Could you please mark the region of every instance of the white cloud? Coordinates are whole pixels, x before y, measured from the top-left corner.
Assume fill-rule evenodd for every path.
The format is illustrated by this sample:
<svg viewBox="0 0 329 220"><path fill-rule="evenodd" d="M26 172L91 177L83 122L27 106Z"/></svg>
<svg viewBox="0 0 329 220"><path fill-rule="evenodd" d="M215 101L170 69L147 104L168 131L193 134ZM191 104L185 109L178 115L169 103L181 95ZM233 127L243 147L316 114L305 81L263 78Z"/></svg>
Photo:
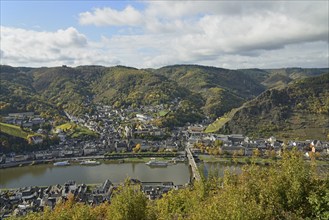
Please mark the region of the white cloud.
<svg viewBox="0 0 329 220"><path fill-rule="evenodd" d="M118 31L109 36L104 35L100 41L95 42L89 41L87 35L82 34L76 29L72 27L54 32L45 32L5 27L1 29L1 49L2 63L18 63L29 65L29 61L46 65L61 64L67 59L72 65L91 64L109 65L118 64L139 67L159 67L165 65L180 63L193 63L233 68L248 67L274 67L297 66L307 67L328 66L329 14L327 1L298 2L250 1L193 1L146 1L144 10L139 10L129 5L121 11L110 8L96 8L91 11L84 12L79 15L79 21L85 30L90 26L111 26L116 26ZM138 35L133 32L138 27Z"/></svg>
<svg viewBox="0 0 329 220"><path fill-rule="evenodd" d="M79 17L79 21L81 25L86 25L107 26L120 26L124 25L133 26L140 25L142 22L142 14L134 8L132 6L128 5L124 10L120 11L109 8L97 8L92 11L93 12L86 12L80 13Z"/></svg>
<svg viewBox="0 0 329 220"><path fill-rule="evenodd" d="M70 27L66 29L61 29L55 32L47 32L35 31L18 28L13 28L1 26L1 63L3 64L32 66L55 65L70 64L70 65L93 64L100 63L109 65L118 63L115 57L108 54L103 54L97 48L93 47L92 43L87 40L86 36L80 33L74 28Z"/></svg>

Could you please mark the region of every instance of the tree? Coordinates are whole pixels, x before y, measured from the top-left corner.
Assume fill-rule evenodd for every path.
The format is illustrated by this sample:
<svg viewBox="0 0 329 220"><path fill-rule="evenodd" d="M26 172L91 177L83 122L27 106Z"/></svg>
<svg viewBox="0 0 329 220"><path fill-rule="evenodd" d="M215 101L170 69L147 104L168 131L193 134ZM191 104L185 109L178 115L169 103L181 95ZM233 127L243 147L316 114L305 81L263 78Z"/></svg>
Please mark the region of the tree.
<svg viewBox="0 0 329 220"><path fill-rule="evenodd" d="M134 154L135 153L140 152L141 148L141 144L140 143L136 144L136 145L133 149Z"/></svg>
<svg viewBox="0 0 329 220"><path fill-rule="evenodd" d="M253 157L259 157L260 155L260 150L257 148L253 150Z"/></svg>
<svg viewBox="0 0 329 220"><path fill-rule="evenodd" d="M239 151L235 150L234 149L232 157L235 164L237 164L238 160L238 158L237 160L238 152Z"/></svg>
<svg viewBox="0 0 329 220"><path fill-rule="evenodd" d="M244 156L244 149L239 149L238 152L239 157L240 156Z"/></svg>
<svg viewBox="0 0 329 220"><path fill-rule="evenodd" d="M108 209L108 219L119 220L145 220L147 216L147 199L143 193L140 189L140 184L131 184L129 180L126 180L125 184L119 187L115 193L110 205Z"/></svg>
<svg viewBox="0 0 329 220"><path fill-rule="evenodd" d="M215 140L214 144L216 147L220 147L223 146L223 141L221 140Z"/></svg>

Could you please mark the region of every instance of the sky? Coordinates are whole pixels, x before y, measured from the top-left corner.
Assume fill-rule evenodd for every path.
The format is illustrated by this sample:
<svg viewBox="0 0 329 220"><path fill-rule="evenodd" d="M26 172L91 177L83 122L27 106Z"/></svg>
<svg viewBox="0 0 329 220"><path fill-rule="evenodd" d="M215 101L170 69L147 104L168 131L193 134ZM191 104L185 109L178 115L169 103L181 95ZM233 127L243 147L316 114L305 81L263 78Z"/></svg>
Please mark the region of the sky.
<svg viewBox="0 0 329 220"><path fill-rule="evenodd" d="M1 64L32 67L69 65L67 66L94 65L112 66L121 65L142 68L157 68L168 65L181 64L195 64L234 69L249 68L273 68L296 67L312 68L317 67L329 67L329 0L317 1L227 1L131 1L49 0L23 1L11 0L1 0L1 15L0 46Z"/></svg>

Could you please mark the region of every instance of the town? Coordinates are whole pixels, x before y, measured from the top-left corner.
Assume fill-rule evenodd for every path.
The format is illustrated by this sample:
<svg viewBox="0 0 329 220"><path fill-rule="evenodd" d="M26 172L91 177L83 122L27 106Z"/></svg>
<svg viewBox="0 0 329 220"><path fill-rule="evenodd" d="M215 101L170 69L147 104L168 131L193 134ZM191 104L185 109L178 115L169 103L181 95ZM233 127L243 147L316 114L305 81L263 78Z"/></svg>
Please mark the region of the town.
<svg viewBox="0 0 329 220"><path fill-rule="evenodd" d="M59 139L58 144L51 145L47 149L20 153L8 152L0 152L0 168L15 166L25 162L43 160L88 156L110 156L116 153L160 152L160 153L184 151L186 145L191 147L192 152L197 153L205 153L217 155L231 155L239 153L240 156L251 156L254 150L258 149L261 155L266 155L270 153L280 156L280 151L284 148L290 149L295 147L306 154L311 151L316 153L325 157L329 152L329 142L318 140L292 140L283 142L273 137L254 139L245 136L241 134L234 134L224 135L204 132L205 126L210 122L206 120L199 124L188 124L184 127L164 128L160 128L153 123L156 119L161 117L169 112L177 102L177 99L168 109L164 109L164 105L142 107L140 108L115 109L109 106L103 105L97 105L94 114L90 115L86 114L81 117L77 117L66 114L71 123L87 128L97 134L97 138L76 138L68 137L70 127L58 128L52 127L47 129L42 129L42 125L48 122L45 119L31 112L7 114L8 116L2 118L3 122L10 124L19 125L26 129L30 130L34 127L38 135L31 136L31 143L42 145L45 134Z"/></svg>
<svg viewBox="0 0 329 220"><path fill-rule="evenodd" d="M257 152L257 156L267 158L280 158L283 149L295 148L304 153L306 159L313 155L323 159L329 159L329 142L318 140L312 140L298 141L294 140L282 142L273 136L261 139L253 139L241 134L229 134L229 135L209 133L204 133L205 127L210 122L206 120L198 124L188 124L184 127L160 128L153 122L174 110L175 106L179 105L179 101L175 100L171 106L158 105L153 107L148 106L138 108L116 109L110 106L102 105L97 105L93 114L88 114L78 117L65 113L70 122L66 124L81 126L97 134L91 137L75 138L69 135L71 127L67 126L47 127L41 125L52 123L33 112L17 113L12 113L2 119L4 123L17 125L27 130L35 130L38 135L32 136L31 143L42 145L45 135L58 137L58 143L51 145L48 149L17 153L11 152L3 153L0 158L0 168L3 169L17 166L32 165L43 163L54 163L60 161L73 160L74 158L110 160L131 157L152 157L163 156L179 158L183 158L182 162L192 160L196 162L200 161L199 157L210 156L222 158L244 157L249 158ZM67 199L71 194L76 201L96 205L110 200L113 191L120 183L114 184L109 180L104 180L103 184L92 187L82 183L78 184L73 180L61 185L55 185L43 187L37 186L28 186L23 188L6 190L0 189L0 217L25 215L28 211L41 211L48 205L51 209L59 202ZM131 179L140 185L142 190L149 199L160 198L164 192L185 187L181 185L175 185L171 182L143 182ZM193 159L183 159L189 157L188 152L193 153Z"/></svg>

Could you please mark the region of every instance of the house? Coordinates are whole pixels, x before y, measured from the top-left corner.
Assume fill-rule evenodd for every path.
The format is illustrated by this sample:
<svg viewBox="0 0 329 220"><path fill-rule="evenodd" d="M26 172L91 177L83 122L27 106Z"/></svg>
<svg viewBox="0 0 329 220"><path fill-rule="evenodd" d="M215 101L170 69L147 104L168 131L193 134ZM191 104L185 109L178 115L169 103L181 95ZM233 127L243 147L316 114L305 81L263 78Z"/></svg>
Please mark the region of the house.
<svg viewBox="0 0 329 220"><path fill-rule="evenodd" d="M37 135L35 136L31 136L30 139L33 144L39 144L43 142L43 140L42 136Z"/></svg>
<svg viewBox="0 0 329 220"><path fill-rule="evenodd" d="M186 144L191 145L193 145L198 142L199 142L199 138L195 137L196 136L191 136L190 138L189 136L188 143Z"/></svg>
<svg viewBox="0 0 329 220"><path fill-rule="evenodd" d="M17 162L24 161L29 159L29 156L27 155L17 155L14 157L14 161Z"/></svg>
<svg viewBox="0 0 329 220"><path fill-rule="evenodd" d="M115 147L116 152L126 152L128 149L127 143L122 141L116 141L114 145Z"/></svg>
<svg viewBox="0 0 329 220"><path fill-rule="evenodd" d="M209 135L211 134L207 135L204 135L202 139L205 141L209 141L214 142L216 139L217 138L213 135Z"/></svg>
<svg viewBox="0 0 329 220"><path fill-rule="evenodd" d="M268 140L268 142L272 145L270 146L274 146L274 143L278 140L273 136L271 136Z"/></svg>
<svg viewBox="0 0 329 220"><path fill-rule="evenodd" d="M313 149L313 147L318 150L322 149L322 145L323 145L321 141L319 140L313 140L310 145Z"/></svg>
<svg viewBox="0 0 329 220"><path fill-rule="evenodd" d="M111 181L108 179L102 184L102 185L99 190L101 194L102 193L105 194L109 192L109 191L113 185Z"/></svg>
<svg viewBox="0 0 329 220"><path fill-rule="evenodd" d="M136 118L141 121L145 122L146 121L152 120L152 118L148 116L141 114L136 114Z"/></svg>
<svg viewBox="0 0 329 220"><path fill-rule="evenodd" d="M229 147L221 147L221 149L224 153L225 152L229 154L232 154L236 152L243 152L243 154L246 154L245 147L239 146L231 146Z"/></svg>
<svg viewBox="0 0 329 220"><path fill-rule="evenodd" d="M21 113L9 113L8 116L13 117L22 118L34 116L34 112L23 112Z"/></svg>
<svg viewBox="0 0 329 220"><path fill-rule="evenodd" d="M142 182L141 187L142 190L147 197L151 200L157 199L162 197L163 194L167 193L174 188L174 184L171 182Z"/></svg>
<svg viewBox="0 0 329 220"><path fill-rule="evenodd" d="M173 142L175 143L170 142L168 143L167 143L165 147L166 147L166 151L172 151L170 152L177 151L178 150L178 146L177 143Z"/></svg>
<svg viewBox="0 0 329 220"><path fill-rule="evenodd" d="M244 142L245 137L241 134L231 134L231 136L230 134L228 138L231 142L232 141L233 144L236 144Z"/></svg>
<svg viewBox="0 0 329 220"><path fill-rule="evenodd" d="M37 131L38 134L46 134L46 131L43 129L39 128Z"/></svg>
<svg viewBox="0 0 329 220"><path fill-rule="evenodd" d="M89 155L93 155L97 153L98 151L96 147L92 146L87 146L83 148L83 155L86 155L84 156Z"/></svg>
<svg viewBox="0 0 329 220"><path fill-rule="evenodd" d="M28 121L27 122L23 122L22 125L24 128L32 128L33 124L32 122Z"/></svg>
<svg viewBox="0 0 329 220"><path fill-rule="evenodd" d="M188 126L188 130L187 131L191 134L199 134L203 133L204 129L204 127L202 126Z"/></svg>
<svg viewBox="0 0 329 220"><path fill-rule="evenodd" d="M39 152L35 153L35 159L38 159L36 160L41 159L48 159L53 158L53 156L52 152Z"/></svg>
<svg viewBox="0 0 329 220"><path fill-rule="evenodd" d="M151 147L147 142L143 141L144 142L140 143L141 145L141 149L140 147L141 151L148 151L152 148Z"/></svg>
<svg viewBox="0 0 329 220"><path fill-rule="evenodd" d="M33 125L35 125L45 123L45 120L42 118L33 118L31 121Z"/></svg>
<svg viewBox="0 0 329 220"><path fill-rule="evenodd" d="M29 187L27 188L21 192L21 196L22 200L27 201L31 200L35 198L36 198L37 194L36 190L38 189Z"/></svg>
<svg viewBox="0 0 329 220"><path fill-rule="evenodd" d="M128 138L132 137L132 129L130 127L126 126L125 125L124 132L125 136Z"/></svg>
<svg viewBox="0 0 329 220"><path fill-rule="evenodd" d="M61 142L64 142L66 139L66 134L63 132L59 132L61 133L57 133L59 134L57 135L60 139Z"/></svg>
<svg viewBox="0 0 329 220"><path fill-rule="evenodd" d="M62 196L66 196L71 193L74 194L75 194L75 192L77 188L77 186L75 181L69 181L65 183L63 188L62 191Z"/></svg>
<svg viewBox="0 0 329 220"><path fill-rule="evenodd" d="M8 124L15 124L15 118L11 117L7 116L9 117L3 117L3 121Z"/></svg>

